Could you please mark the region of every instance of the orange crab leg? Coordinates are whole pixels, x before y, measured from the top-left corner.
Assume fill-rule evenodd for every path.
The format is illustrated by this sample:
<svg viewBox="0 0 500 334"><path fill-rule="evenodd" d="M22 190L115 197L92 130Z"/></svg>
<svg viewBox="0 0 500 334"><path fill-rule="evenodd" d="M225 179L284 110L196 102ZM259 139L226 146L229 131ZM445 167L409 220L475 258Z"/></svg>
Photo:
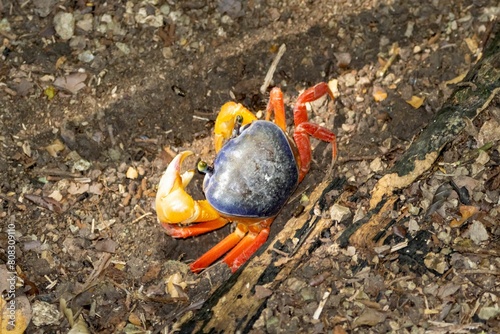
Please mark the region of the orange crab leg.
<svg viewBox="0 0 500 334"><path fill-rule="evenodd" d="M275 118L274 123L279 126L282 130L286 132L285 108L284 105L283 94L280 88L274 87L270 93L270 98L267 107L265 120L269 121L273 113Z"/></svg>
<svg viewBox="0 0 500 334"><path fill-rule="evenodd" d="M223 261L232 269L230 270L234 273L242 265L247 261L248 261L253 254L267 241L270 232L270 228L263 228L256 236L254 235L250 238L249 242L245 242L245 248L241 250L241 254L234 254L238 256L229 257L230 253ZM242 244L245 240L248 237L252 234L248 234L238 245Z"/></svg>
<svg viewBox="0 0 500 334"><path fill-rule="evenodd" d="M258 224L253 225L249 227L250 231L225 257L223 261L231 268L232 272L234 272L252 256L266 241L269 235L270 231L269 227L275 218L270 218L263 221Z"/></svg>
<svg viewBox="0 0 500 334"><path fill-rule="evenodd" d="M225 238L195 261L191 263L190 267L191 271L195 273L199 273L210 265L230 250L234 248L248 232L248 228L243 224L238 224L236 230Z"/></svg>
<svg viewBox="0 0 500 334"><path fill-rule="evenodd" d="M186 238L199 235L213 231L222 227L230 222L226 219L221 217L214 220L198 223L188 226L182 226L166 223L162 223L162 225L168 235L174 238Z"/></svg>

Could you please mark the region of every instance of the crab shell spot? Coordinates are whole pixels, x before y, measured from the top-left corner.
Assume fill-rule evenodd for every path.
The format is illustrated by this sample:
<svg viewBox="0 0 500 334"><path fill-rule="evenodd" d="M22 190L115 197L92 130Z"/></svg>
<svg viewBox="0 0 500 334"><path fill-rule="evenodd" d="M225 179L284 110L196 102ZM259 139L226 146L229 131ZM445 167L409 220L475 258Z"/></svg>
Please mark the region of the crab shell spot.
<svg viewBox="0 0 500 334"><path fill-rule="evenodd" d="M214 171L212 175L206 175L204 183L205 194L210 204L224 216L233 217L264 219L277 215L295 189L298 183L298 169L293 150L286 134L272 122L264 121L254 121L237 137L229 141L218 154L214 163Z"/></svg>

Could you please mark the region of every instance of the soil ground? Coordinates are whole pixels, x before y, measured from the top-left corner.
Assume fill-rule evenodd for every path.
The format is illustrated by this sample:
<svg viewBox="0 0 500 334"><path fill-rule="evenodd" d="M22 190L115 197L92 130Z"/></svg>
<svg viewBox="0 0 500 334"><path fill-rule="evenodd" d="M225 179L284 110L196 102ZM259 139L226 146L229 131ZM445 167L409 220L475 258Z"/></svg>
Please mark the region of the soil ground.
<svg viewBox="0 0 500 334"><path fill-rule="evenodd" d="M212 142L213 125L221 104L235 99L254 111L264 111L271 86L281 86L289 107L302 90L324 80L337 87L336 100L312 105L309 119L336 132L340 156L334 167L335 175L345 176L351 187L368 187L389 167L434 116L459 80L479 58L500 8L495 0L373 1L263 1L259 0L98 2L45 0L25 2L4 0L0 2L0 31L3 37L0 94L0 220L0 261L9 264L9 234L15 233L15 255L18 298L26 298L29 304L18 303L18 317L30 320L26 333L63 333L72 328L93 333L139 332L170 333L186 312L196 310L231 273L219 264L199 275L191 274L186 266L229 233L231 226L197 238L178 240L167 236L158 224L153 204L158 180L175 153L189 149L196 155L185 164L193 166L199 158L212 162L215 153ZM368 333L396 332L401 333L498 332L499 262L498 194L499 138L494 125L500 123L498 100L494 100L482 116L449 148L438 170L469 189L473 205L481 212L457 227L449 224L464 215L456 195L446 196L430 220L420 214L431 206L436 189L446 181L442 176L419 181L401 196L413 197L413 207L404 208L411 214L399 234L414 235L424 230L434 234L435 261L417 269L397 261L394 254L384 257L372 250L336 247L335 236L346 226L332 220L332 233L321 237L322 246L312 253L284 284L274 291L249 332ZM329 168L331 148L313 139L314 157L311 171L271 228L271 240L298 208L301 195L310 193ZM264 95L259 90L280 46L287 48ZM490 142L486 156L464 162L461 156ZM368 207L366 201L352 199L351 213L361 217ZM188 190L200 199L202 176L196 175ZM485 138L483 124L491 126L493 135ZM60 13L66 13L71 28L64 27ZM287 110L289 130L293 131L291 108ZM353 269L361 263L369 264L361 273ZM0 277L7 275L4 265Z"/></svg>

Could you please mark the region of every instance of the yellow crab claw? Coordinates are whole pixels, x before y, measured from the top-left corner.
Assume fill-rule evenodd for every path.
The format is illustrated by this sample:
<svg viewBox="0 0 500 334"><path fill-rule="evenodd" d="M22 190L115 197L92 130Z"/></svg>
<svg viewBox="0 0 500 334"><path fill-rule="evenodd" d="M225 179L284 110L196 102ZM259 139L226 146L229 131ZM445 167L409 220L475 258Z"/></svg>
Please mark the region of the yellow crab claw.
<svg viewBox="0 0 500 334"><path fill-rule="evenodd" d="M180 173L181 164L184 159L193 153L190 151L185 151L177 155L168 166L160 181L156 197L156 211L160 222L169 223L179 223L190 220L194 212L194 201L190 195L185 192L184 188L190 181L194 173L193 171L188 171L181 176Z"/></svg>
<svg viewBox="0 0 500 334"><path fill-rule="evenodd" d="M195 201L184 189L190 182L194 174L194 170L187 171L181 175L180 173L182 161L186 158L194 153L190 151L185 151L178 154L172 161L167 168L160 181L157 192L155 205L158 219L161 223L174 224L188 224L193 222L213 220L220 216L206 201Z"/></svg>
<svg viewBox="0 0 500 334"><path fill-rule="evenodd" d="M235 121L236 116L239 115L243 117L242 125L248 124L257 119L256 116L247 109L242 105L234 102L226 102L222 107L215 122L215 126L214 130L215 134L214 139L214 145L217 153L223 147L224 141L231 137L234 129Z"/></svg>

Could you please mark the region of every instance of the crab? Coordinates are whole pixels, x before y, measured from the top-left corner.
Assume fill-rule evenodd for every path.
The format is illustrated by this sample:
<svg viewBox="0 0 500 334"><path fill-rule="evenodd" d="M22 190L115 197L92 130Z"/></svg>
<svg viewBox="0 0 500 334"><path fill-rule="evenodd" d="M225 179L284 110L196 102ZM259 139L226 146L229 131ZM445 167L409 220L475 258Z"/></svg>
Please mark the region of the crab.
<svg viewBox="0 0 500 334"><path fill-rule="evenodd" d="M228 102L222 106L215 123L214 143L216 155L213 165L209 166L206 162L200 161L197 167L200 172L204 173L203 189L206 199L202 200L195 200L184 190L196 171L189 170L181 174L181 166L184 160L194 152L186 151L177 154L167 168L160 181L156 197L156 210L159 221L164 228L167 234L175 238L188 238L218 229L231 222L236 224L235 230L190 265L191 272L199 273L225 255L222 261L234 272L252 256L266 241L269 235L271 224L310 169L312 154L309 136L331 143L332 147L332 165L337 155L336 135L326 128L308 121L306 103L314 101L328 94L333 100L333 95L327 84L322 82L306 90L298 97L293 109L294 123L294 132L292 138L287 135L283 94L280 88L276 87L271 90L265 120L260 120L240 103Z"/></svg>

